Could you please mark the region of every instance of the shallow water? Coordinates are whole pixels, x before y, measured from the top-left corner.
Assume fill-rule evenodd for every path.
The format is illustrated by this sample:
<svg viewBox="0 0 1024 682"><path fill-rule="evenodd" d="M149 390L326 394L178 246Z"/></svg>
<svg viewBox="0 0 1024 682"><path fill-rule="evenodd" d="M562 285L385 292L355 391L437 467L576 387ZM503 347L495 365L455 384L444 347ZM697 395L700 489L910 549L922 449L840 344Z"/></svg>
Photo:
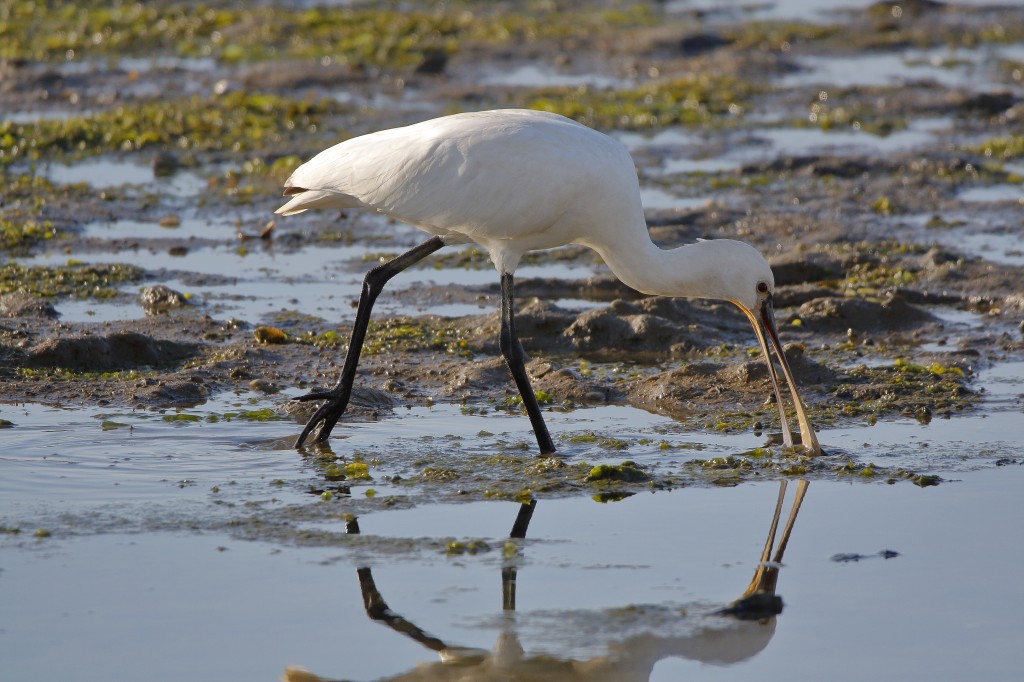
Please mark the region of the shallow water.
<svg viewBox="0 0 1024 682"><path fill-rule="evenodd" d="M949 49L945 48L924 50L910 49L895 53L863 54L847 57L823 57L819 55L797 60L803 70L782 77L778 83L785 88L819 84L833 88L843 88L897 85L921 81L933 82L941 86L953 88L959 87L980 89L993 88L1006 89L1006 84L993 79L993 65L1003 58L1011 58L1019 53L1015 46L1010 48L964 49Z"/></svg>
<svg viewBox="0 0 1024 682"><path fill-rule="evenodd" d="M474 556L449 557L437 549L403 558L365 557L342 542L336 547L300 548L234 540L221 534L113 534L57 541L50 539L0 550L3 571L0 651L13 678L104 680L131 670L145 670L146 679L275 679L287 665L300 665L327 677L365 680L391 677L438 659L434 653L381 623L370 622L363 610L357 569L370 568L377 589L393 612L451 646L489 649L517 641L527 659L543 653L561 660L600 661L602 656L632 664L639 672L621 679L673 680L696 674L717 679L791 680L793 667L837 681L865 679L883 671L888 679L1014 679L1019 631L1014 605L1024 597L1015 569L1024 559L1021 543L1005 542L1024 519L1017 495L1024 473L1018 466L967 474L962 481L931 488L812 482L789 541L777 589L786 607L773 624L740 623L707 614L740 595L755 570L778 494L775 483L751 484L728 490L686 489L600 504L584 498L540 501L517 559L503 563L501 548L518 506L499 502L439 506L367 515L359 520L364 535L415 539L420 537L483 539L496 549ZM502 564L517 566L515 611L502 610ZM871 556L885 549L900 555L839 564L829 558L842 552ZM560 679L553 664L538 662L547 679ZM984 566L985 580L971 579Z"/></svg>
<svg viewBox="0 0 1024 682"><path fill-rule="evenodd" d="M74 261L90 264L127 263L151 270L170 271L157 282L131 283L120 288L134 298L144 286L159 283L186 294L205 312L216 317L233 317L256 323L266 321L277 311L301 309L306 312L339 323L352 317L352 303L358 299L364 275L374 264L364 258L376 250L367 246L326 245L285 252L257 240L227 243L210 241L234 236L235 229L226 224L211 224L202 220L185 219L181 228L170 229L154 224L140 224L133 221L90 226L88 234L96 234L105 229L150 234L172 233L185 228L187 237L200 237L208 227L209 231L182 255L172 255L164 248L147 247L75 254ZM376 315L422 314L463 315L492 311L493 305L424 306L402 292L409 287L430 285L460 287L496 284L499 278L491 266L477 269L426 267L396 275L374 308ZM60 300L54 305L64 321L104 321L134 319L145 315L138 302L115 303L84 300ZM584 279L596 275L594 267L557 263L524 266L517 269L517 278L546 277ZM24 266L58 266L69 260L64 253L46 253L16 260ZM217 277L212 284L193 279L193 275ZM176 271L192 273L185 282Z"/></svg>
<svg viewBox="0 0 1024 682"><path fill-rule="evenodd" d="M216 220L187 216L179 216L179 224L172 227L163 226L158 222L151 222L132 220L98 221L86 224L82 229L83 236L97 239L140 240L168 238L203 239L225 240L234 238L239 230L233 221L223 218Z"/></svg>
<svg viewBox="0 0 1024 682"><path fill-rule="evenodd" d="M1020 234L1007 234L973 233L962 235L960 243L967 251L994 263L1017 266L1024 266L1024 242Z"/></svg>
<svg viewBox="0 0 1024 682"><path fill-rule="evenodd" d="M68 184L85 183L98 189L117 187L124 185L140 186L147 190L160 192L179 197L191 197L200 194L207 185L206 179L191 171L179 171L169 176L156 176L151 167L132 161L102 158L68 164L56 163L47 164L44 169L45 175L51 182Z"/></svg>
<svg viewBox="0 0 1024 682"><path fill-rule="evenodd" d="M366 615L359 581L371 580L394 614L478 661L538 669L555 681L568 660L630 668L619 679L673 680L695 675L720 679L791 679L794 665L830 679L859 680L883 672L890 679L1013 679L1020 628L1013 607L1024 595L1017 573L1024 547L1014 540L1024 517L1018 494L1024 478L1021 465L992 466L998 461L1018 460L1024 436L1024 363L1007 362L980 373L974 386L985 390L980 410L925 424L907 418L819 431L825 450L850 452L859 461L936 473L946 481L933 488L865 481L813 481L793 527L777 586L786 607L771 624L741 623L712 613L740 595L756 570L778 495L777 481L749 483L730 489L686 487L601 504L587 497L540 499L526 538L505 558L506 538L520 507L510 502L437 503L384 477L410 474L409 459L456 442L464 456L484 455L530 436L528 420L500 410L464 415L457 405L403 408L374 422L341 422L334 448L376 459L371 480L350 484L352 500L374 491L417 506L360 516L361 536L344 535L339 514L318 514L303 527L333 534L309 547L283 540L242 540L232 529L320 504L321 471L289 446L299 426L291 421L249 421L238 415L281 402L258 394L222 395L201 406L179 410L73 409L52 405L1 405L0 418L11 421L0 457L0 526L22 532L0 534L0 657L12 678L102 680L129 670L145 670L147 679L274 678L294 664L331 678L366 680L395 676L438 660L433 651ZM629 407L609 406L548 413L549 426L570 461L619 462L627 458L654 469L673 471L688 460L739 453L764 444L759 435L686 431L670 418ZM587 433L624 439L629 449L610 451L566 438ZM515 610L502 607L502 568L516 569ZM445 545L453 540L486 542L479 554L447 555ZM836 562L836 554L863 554L861 562ZM666 455L655 443L662 438L678 447ZM899 554L888 560L876 555L885 549ZM789 514L793 484L781 515Z"/></svg>
<svg viewBox="0 0 1024 682"><path fill-rule="evenodd" d="M595 73L583 74L575 74L563 73L551 68L527 64L508 70L475 79L474 82L486 85L529 87L585 86L601 89L624 87L629 86L629 81Z"/></svg>
<svg viewBox="0 0 1024 682"><path fill-rule="evenodd" d="M1014 266L1024 265L1024 232L1017 223L1013 209L1007 210L1005 205L995 207L979 205L975 213L951 212L940 217L949 221L953 227L927 227L940 216L932 213L904 216L899 219L921 229L920 242L940 244L970 257L982 258L993 263ZM960 193L960 199L973 199L979 202L1020 201L1024 196L1019 186L997 185L990 188L974 188Z"/></svg>
<svg viewBox="0 0 1024 682"><path fill-rule="evenodd" d="M650 135L625 133L617 137L634 152L652 148L668 150L665 161L650 171L660 175L699 173L715 173L736 170L746 164L766 162L781 157L795 157L811 154L830 154L847 157L882 156L925 146L948 131L951 123L948 118L939 117L911 121L906 128L887 135L879 135L859 130L823 130L818 128L764 127L755 131L708 133L699 136L687 130L669 129ZM646 194L643 205L650 206Z"/></svg>
<svg viewBox="0 0 1024 682"><path fill-rule="evenodd" d="M298 429L293 420L251 421L245 414L281 405L283 398L248 394L223 395L193 408L149 410L63 407L59 405L0 405L0 417L14 423L3 431L5 447L0 459L0 494L4 501L2 526L58 523L62 513L85 513L96 503L132 521L130 528L138 530L156 522L148 506L177 505L184 497L201 502L215 485L230 497L267 491L268 480L285 479L292 484L273 491L278 499L311 484L321 481L319 471L306 465L289 446ZM876 425L823 428L818 434L826 451L846 451L861 461L892 469L902 468L955 475L1017 456L1024 434L1021 397L1024 393L1024 363L1007 362L979 372L975 385L983 394L981 409L924 424L912 419L880 420ZM458 405L401 406L374 422L342 422L335 432L338 453L358 452L368 459L380 458L370 482L353 484L353 496L368 489L408 496L408 488L387 483L386 476L414 474L417 455L454 441L465 456L491 454L511 443L531 440L529 422L520 415L486 409L465 415ZM725 434L712 431L688 431L671 418L623 405L548 412L547 419L561 451L573 461L614 462L631 459L643 465L673 472L685 461L745 452L764 445L764 438L753 433ZM579 433L613 437L628 442L627 450L605 449L591 440L571 441ZM663 439L675 448L667 452L658 447ZM175 419L186 414L191 421Z"/></svg>
<svg viewBox="0 0 1024 682"><path fill-rule="evenodd" d="M1024 204L1024 187L1018 184L998 184L990 186L970 188L960 192L958 196L961 200L971 202L1006 202L1010 201Z"/></svg>

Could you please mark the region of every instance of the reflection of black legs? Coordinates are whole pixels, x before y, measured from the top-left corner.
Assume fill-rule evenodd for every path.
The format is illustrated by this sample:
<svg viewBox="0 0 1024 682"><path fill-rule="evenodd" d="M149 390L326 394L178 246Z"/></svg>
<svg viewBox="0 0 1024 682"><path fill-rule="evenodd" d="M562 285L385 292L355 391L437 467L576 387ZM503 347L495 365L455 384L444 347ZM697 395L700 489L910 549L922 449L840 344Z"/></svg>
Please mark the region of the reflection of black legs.
<svg viewBox="0 0 1024 682"><path fill-rule="evenodd" d="M502 569L502 609L505 611L514 611L516 607L516 588L517 572L514 567L506 567Z"/></svg>
<svg viewBox="0 0 1024 682"><path fill-rule="evenodd" d="M553 454L555 449L542 415L541 410L525 368L525 352L516 334L514 322L513 293L513 275L509 273L502 273L501 278L502 303L501 308L501 325L499 341L501 352L513 377L532 425L542 455Z"/></svg>
<svg viewBox="0 0 1024 682"><path fill-rule="evenodd" d="M502 569L502 609L508 611L515 611L517 570L513 567L509 566ZM525 538L531 520L537 504L537 499L532 499L527 503L522 503L509 536L511 538Z"/></svg>
<svg viewBox="0 0 1024 682"><path fill-rule="evenodd" d="M392 612L383 599L375 585L370 568L361 568L357 570L365 610L368 616L372 619L383 623L395 631L405 635L434 651L441 651L447 648L446 644L441 640L428 634L424 631L402 617Z"/></svg>
<svg viewBox="0 0 1024 682"><path fill-rule="evenodd" d="M365 276L345 362L339 381L332 390L314 392L295 398L300 401L326 400L309 420L295 444L296 449L301 447L309 435L319 427L315 440L322 443L328 439L333 428L347 407L361 352L365 339L373 305L387 282L396 275L444 246L443 240L439 237L433 237L418 246L391 260L372 269Z"/></svg>
<svg viewBox="0 0 1024 682"><path fill-rule="evenodd" d="M434 651L444 650L448 646L441 640L432 636L399 615L392 612L377 589L370 568L365 567L357 569L361 593L366 613L373 620L381 622L397 632L407 636ZM508 566L502 569L502 598L503 610L515 611L517 571L514 567ZM531 520L537 504L537 499L532 499L527 503L521 504L509 538L525 538ZM357 517L352 516L346 519L345 527L348 534L361 534Z"/></svg>
<svg viewBox="0 0 1024 682"><path fill-rule="evenodd" d="M511 538L525 538L529 524L537 504L537 499L532 499L527 503L522 503L509 536Z"/></svg>
<svg viewBox="0 0 1024 682"><path fill-rule="evenodd" d="M434 651L440 651L448 647L443 641L430 635L402 617L392 612L377 589L370 568L365 567L357 569L361 593L366 613L373 620L382 622L392 629L411 638ZM353 516L346 521L346 534L360 534L357 518Z"/></svg>

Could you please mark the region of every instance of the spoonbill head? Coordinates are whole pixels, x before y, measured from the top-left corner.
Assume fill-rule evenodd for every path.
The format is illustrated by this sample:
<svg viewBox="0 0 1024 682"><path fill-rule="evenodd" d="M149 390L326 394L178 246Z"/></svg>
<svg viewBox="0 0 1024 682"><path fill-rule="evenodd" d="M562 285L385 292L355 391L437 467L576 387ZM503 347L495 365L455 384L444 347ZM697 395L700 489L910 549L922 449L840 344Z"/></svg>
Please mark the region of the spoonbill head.
<svg viewBox="0 0 1024 682"><path fill-rule="evenodd" d="M752 325L769 368L786 445L793 443L769 346L774 349L792 396L804 448L813 455L822 453L782 349L773 314L774 277L765 258L749 245L732 239L706 240L667 250L654 244L646 227L635 166L626 148L614 139L560 115L530 110L496 110L452 115L353 138L325 150L297 168L285 184L286 202L276 213L289 216L312 208L359 209L379 212L415 227L432 236L420 245L369 272L365 278L347 355L340 379L332 389L310 393L296 400L324 400L296 441L299 448L314 430L318 441L326 440L347 406L372 306L388 279L446 245L476 243L488 252L502 282L500 348L523 400L542 454L555 451L525 368L526 355L515 332L513 286L515 269L524 253L576 243L595 249L621 282L645 294L727 300L740 307Z"/></svg>

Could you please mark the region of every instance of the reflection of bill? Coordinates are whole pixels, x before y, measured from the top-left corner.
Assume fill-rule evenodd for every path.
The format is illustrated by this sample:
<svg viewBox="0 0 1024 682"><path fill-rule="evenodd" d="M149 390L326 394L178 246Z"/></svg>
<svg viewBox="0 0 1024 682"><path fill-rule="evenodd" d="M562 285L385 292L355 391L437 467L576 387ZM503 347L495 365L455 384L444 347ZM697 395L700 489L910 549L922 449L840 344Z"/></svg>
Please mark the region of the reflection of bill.
<svg viewBox="0 0 1024 682"><path fill-rule="evenodd" d="M777 615L782 611L782 599L775 593L781 562L809 482L800 480L777 546L776 537L788 485L781 480L778 498L767 539L751 582L738 599L717 610L700 609L695 615L677 607L651 605L601 611L559 612L555 614L516 614L515 618L507 617L492 651L454 646L428 633L390 609L376 587L370 568L360 568L357 572L367 615L439 654L440 661L420 664L408 672L384 679L396 681L435 681L512 682L532 680L581 681L597 680L630 682L648 680L657 661L674 656L709 664L726 665L748 660L766 647L774 635ZM583 626L575 629L590 640L590 648L600 646L604 654L585 659L563 659L547 654L527 655L519 639L523 629L556 628L560 633L572 632L576 621ZM515 609L516 568L508 566L502 570L503 608L509 616ZM522 504L510 537L524 538L537 501ZM287 667L281 679L285 682L328 682L323 678L297 667ZM358 525L352 520L347 530L358 533Z"/></svg>

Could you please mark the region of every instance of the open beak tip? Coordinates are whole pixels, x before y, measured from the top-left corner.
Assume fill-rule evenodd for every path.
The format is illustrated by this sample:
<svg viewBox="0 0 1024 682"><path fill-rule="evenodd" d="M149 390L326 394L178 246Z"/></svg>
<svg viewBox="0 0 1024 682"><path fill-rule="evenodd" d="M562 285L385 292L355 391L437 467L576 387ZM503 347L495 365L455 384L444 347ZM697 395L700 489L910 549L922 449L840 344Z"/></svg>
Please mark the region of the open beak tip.
<svg viewBox="0 0 1024 682"><path fill-rule="evenodd" d="M764 335L770 339L781 367L793 401L801 437L801 443L810 456L819 456L823 453L798 392L792 370L785 356L782 343L779 337L770 300L766 300L760 311L760 320ZM780 411L785 410L780 403ZM768 357L770 367L772 362Z"/></svg>

